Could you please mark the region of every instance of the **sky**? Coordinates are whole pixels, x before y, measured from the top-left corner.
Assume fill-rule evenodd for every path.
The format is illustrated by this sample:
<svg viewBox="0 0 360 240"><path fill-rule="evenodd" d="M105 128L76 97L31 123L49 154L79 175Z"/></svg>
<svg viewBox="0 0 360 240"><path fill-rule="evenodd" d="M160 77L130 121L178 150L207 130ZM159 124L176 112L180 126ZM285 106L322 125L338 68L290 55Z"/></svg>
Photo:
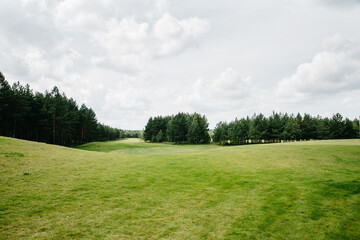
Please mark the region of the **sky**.
<svg viewBox="0 0 360 240"><path fill-rule="evenodd" d="M360 0L224 0L220 1L196 0L53 0L0 0L0 70L11 84L17 81L24 85L28 83L34 91L43 92L57 86L67 97L75 99L80 106L83 102L95 111L99 122L122 129L135 130L143 129L150 116L171 115L180 112L197 112L207 116L211 129L220 121L228 121L260 113L269 116L273 111L290 113L308 113L315 116L331 117L335 112L352 119L360 116Z"/></svg>

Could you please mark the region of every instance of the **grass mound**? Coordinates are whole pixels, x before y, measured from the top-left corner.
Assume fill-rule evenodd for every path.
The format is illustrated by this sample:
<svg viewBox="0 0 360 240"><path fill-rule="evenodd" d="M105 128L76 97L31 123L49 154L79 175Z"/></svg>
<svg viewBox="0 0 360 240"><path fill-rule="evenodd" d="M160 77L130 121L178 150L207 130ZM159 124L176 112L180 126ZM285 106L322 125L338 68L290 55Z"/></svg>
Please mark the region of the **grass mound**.
<svg viewBox="0 0 360 240"><path fill-rule="evenodd" d="M76 149L0 137L0 235L0 239L223 239L360 239L360 140L319 141L299 143L221 147L214 145L193 146L189 145L149 144L134 140L87 144Z"/></svg>

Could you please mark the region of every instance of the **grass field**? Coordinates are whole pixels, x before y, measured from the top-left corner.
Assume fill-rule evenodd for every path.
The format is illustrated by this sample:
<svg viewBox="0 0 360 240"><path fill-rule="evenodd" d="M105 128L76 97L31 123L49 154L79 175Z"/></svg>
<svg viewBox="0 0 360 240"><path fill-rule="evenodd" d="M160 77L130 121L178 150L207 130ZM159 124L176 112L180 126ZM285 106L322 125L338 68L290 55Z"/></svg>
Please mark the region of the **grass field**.
<svg viewBox="0 0 360 240"><path fill-rule="evenodd" d="M226 147L220 147L212 144L199 146L144 143L138 140L130 140L87 144L74 149L8 138L0 137L0 239L360 239L360 140L340 140Z"/></svg>

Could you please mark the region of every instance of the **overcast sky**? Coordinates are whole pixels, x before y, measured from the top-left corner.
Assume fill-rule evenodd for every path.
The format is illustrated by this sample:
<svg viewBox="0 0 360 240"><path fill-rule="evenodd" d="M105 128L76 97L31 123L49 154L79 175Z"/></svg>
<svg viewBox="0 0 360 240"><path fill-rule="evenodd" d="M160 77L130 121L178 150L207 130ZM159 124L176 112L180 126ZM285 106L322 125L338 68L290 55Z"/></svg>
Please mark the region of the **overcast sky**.
<svg viewBox="0 0 360 240"><path fill-rule="evenodd" d="M65 0L61 1L33 0L0 0L0 70L10 83L20 81L24 86L27 82L36 91L51 90L55 85L69 97L74 98L79 105L84 103L96 112L99 122L123 129L143 129L150 116L174 114L180 111L201 113L206 115L212 129L219 120L228 121L261 112L268 116L272 111L330 116L338 112L352 120L360 115L360 0L225 0L219 1L197 0Z"/></svg>

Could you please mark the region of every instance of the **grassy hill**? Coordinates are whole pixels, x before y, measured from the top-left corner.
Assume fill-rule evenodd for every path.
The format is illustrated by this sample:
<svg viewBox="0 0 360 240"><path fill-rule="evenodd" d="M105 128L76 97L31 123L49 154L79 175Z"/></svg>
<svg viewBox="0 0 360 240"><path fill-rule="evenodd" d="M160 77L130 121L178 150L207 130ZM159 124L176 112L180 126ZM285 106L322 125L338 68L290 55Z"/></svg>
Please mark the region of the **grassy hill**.
<svg viewBox="0 0 360 240"><path fill-rule="evenodd" d="M360 239L360 140L341 140L226 147L211 145L192 146L188 145L152 144L131 140L87 144L74 149L8 138L0 137L0 239Z"/></svg>

